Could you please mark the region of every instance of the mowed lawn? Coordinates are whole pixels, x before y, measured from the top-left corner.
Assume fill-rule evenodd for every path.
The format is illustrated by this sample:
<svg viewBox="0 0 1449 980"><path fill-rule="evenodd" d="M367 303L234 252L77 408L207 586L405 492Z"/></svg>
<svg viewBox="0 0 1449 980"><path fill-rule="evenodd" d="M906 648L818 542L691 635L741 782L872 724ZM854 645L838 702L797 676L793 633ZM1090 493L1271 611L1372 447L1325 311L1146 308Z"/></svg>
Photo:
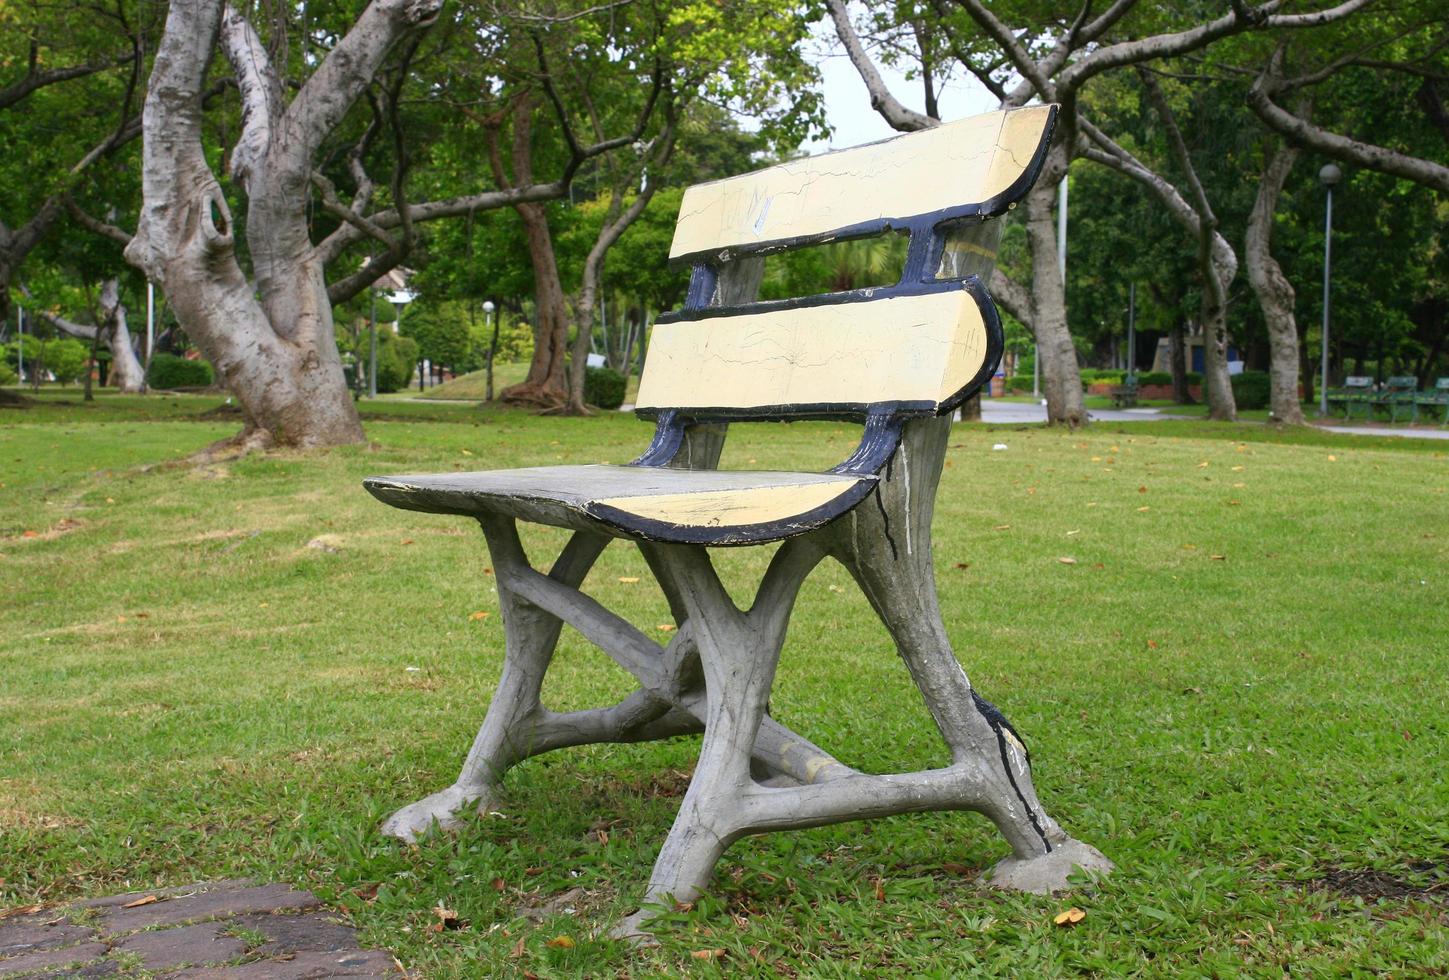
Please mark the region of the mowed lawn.
<svg viewBox="0 0 1449 980"><path fill-rule="evenodd" d="M1064 826L1117 861L1117 873L1052 899L995 893L976 881L1008 848L976 814L916 815L741 841L725 854L710 897L669 917L657 949L639 950L595 936L635 906L688 779L698 739L568 750L528 761L508 776L506 800L460 834L404 848L376 834L384 814L453 780L498 678L502 632L481 537L465 520L404 513L375 502L359 485L367 474L629 460L647 444L650 427L625 415L553 420L462 405L380 404L367 420L372 446L191 467L174 461L237 428L235 419L197 417L216 400L157 397L82 404L76 394L0 414L0 908L241 875L311 887L418 976L893 975L1441 975L1449 970L1449 460L1442 444L1292 433L1203 422L1100 424L1084 432L958 425L937 502L936 566L948 630L970 677L1027 738L1043 803ZM802 592L771 707L777 716L852 764L877 772L941 765L948 759L886 636L842 569L825 565ZM725 465L823 469L848 455L859 430L842 424L735 427ZM629 678L567 630L546 695L560 710L606 704L631 690ZM669 619L638 554L619 542L608 549L584 589L652 632ZM715 552L741 604L771 549ZM537 565L549 562L566 533L533 527L524 536ZM464 927L433 932L438 906L455 911ZM1052 924L1071 905L1087 913L1072 929Z"/></svg>

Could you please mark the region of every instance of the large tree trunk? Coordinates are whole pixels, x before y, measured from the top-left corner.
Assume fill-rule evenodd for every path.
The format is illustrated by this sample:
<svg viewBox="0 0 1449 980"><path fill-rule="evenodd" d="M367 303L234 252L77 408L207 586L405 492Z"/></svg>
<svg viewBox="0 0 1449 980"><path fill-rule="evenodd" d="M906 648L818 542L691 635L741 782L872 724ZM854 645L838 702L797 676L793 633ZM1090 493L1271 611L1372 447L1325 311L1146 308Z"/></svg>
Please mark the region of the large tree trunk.
<svg viewBox="0 0 1449 980"><path fill-rule="evenodd" d="M1201 314L1204 348L1203 391L1209 409L1207 418L1218 421L1236 421L1236 407L1227 366L1227 288L1235 276L1237 261L1231 248L1217 231L1216 219L1210 215L1202 224L1199 264L1203 283Z"/></svg>
<svg viewBox="0 0 1449 980"><path fill-rule="evenodd" d="M1169 330L1169 366L1172 378L1173 398L1174 402L1181 405L1194 404L1189 388L1187 377L1187 348L1185 327L1180 320L1175 320Z"/></svg>
<svg viewBox="0 0 1449 980"><path fill-rule="evenodd" d="M1055 233L1054 206L1057 184L1066 167L1065 153L1058 147L1053 147L1039 180L1027 196L1028 241L1032 256L1032 321L1047 403L1048 423L1076 427L1088 422L1076 352L1067 324L1065 289L1058 265Z"/></svg>
<svg viewBox="0 0 1449 980"><path fill-rule="evenodd" d="M239 400L247 423L237 442L247 446L283 445L305 447L361 442L364 434L342 372L321 255L310 241L306 217L308 187L317 148L368 84L392 45L412 28L432 21L442 0L374 0L300 88L289 106L282 103L283 85L260 40L245 19L217 0L173 0L157 52L143 116L143 209L125 256L162 286L181 325L215 367L220 380ZM247 239L255 280L250 282L236 259L232 216L203 149L201 90L219 33L235 72L243 108L242 130L232 156L232 172L248 194Z"/></svg>
<svg viewBox="0 0 1449 980"><path fill-rule="evenodd" d="M1297 148L1280 143L1271 155L1260 178L1255 202L1248 221L1244 257L1250 282L1262 309L1270 341L1270 405L1272 418L1280 424L1305 425L1298 391L1299 367L1298 334L1294 310L1295 291L1271 253L1271 234L1277 202L1286 178L1298 154Z"/></svg>
<svg viewBox="0 0 1449 980"><path fill-rule="evenodd" d="M536 319L533 325L534 349L529 371L524 381L503 390L500 399L505 403L527 405L546 410L557 410L567 403L569 394L566 370L568 310L559 275L545 209L542 204L518 204L515 209L522 220L535 282Z"/></svg>

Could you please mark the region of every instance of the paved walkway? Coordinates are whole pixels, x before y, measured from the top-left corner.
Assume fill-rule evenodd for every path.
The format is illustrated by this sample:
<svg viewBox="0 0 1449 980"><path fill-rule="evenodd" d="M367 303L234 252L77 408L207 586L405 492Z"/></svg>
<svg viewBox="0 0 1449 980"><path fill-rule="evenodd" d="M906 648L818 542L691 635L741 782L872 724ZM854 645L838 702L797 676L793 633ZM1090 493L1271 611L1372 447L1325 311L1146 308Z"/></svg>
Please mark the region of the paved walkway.
<svg viewBox="0 0 1449 980"><path fill-rule="evenodd" d="M1449 427L1395 427L1325 423L1313 423L1324 431L1357 435L1449 440ZM1044 406L1027 402L1005 402L984 398L982 402L983 421L987 423L1043 423L1047 420ZM1123 410L1097 409L1089 410L1090 419L1097 421L1154 421L1198 418L1194 416L1179 415L1149 407Z"/></svg>
<svg viewBox="0 0 1449 980"><path fill-rule="evenodd" d="M334 977L400 977L394 958L384 951L359 949L353 930L325 910L315 896L283 884L258 885L249 881L224 881L82 901L53 908L32 907L0 913L0 978L35 979L116 976L136 973L192 980L310 980Z"/></svg>

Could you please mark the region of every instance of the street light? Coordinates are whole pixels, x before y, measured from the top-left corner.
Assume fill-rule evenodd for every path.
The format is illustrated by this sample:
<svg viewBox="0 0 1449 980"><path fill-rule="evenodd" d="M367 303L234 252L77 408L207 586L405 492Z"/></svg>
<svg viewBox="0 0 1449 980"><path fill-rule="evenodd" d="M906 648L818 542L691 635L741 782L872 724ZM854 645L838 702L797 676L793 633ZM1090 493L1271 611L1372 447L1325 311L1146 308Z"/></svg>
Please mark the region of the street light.
<svg viewBox="0 0 1449 980"><path fill-rule="evenodd" d="M485 300L482 306L485 317L485 328L490 334L490 342L487 356L486 369L485 402L491 402L494 396L493 379L493 370L498 342L498 329L493 318L496 308L495 304L490 300Z"/></svg>
<svg viewBox="0 0 1449 980"><path fill-rule="evenodd" d="M1328 416L1328 382L1329 360L1330 307L1331 244L1332 225L1333 187L1342 179L1342 170L1332 162L1321 167L1318 176L1326 191L1325 236L1324 247L1321 372L1320 385L1320 415Z"/></svg>
<svg viewBox="0 0 1449 980"><path fill-rule="evenodd" d="M405 306L416 298L416 294L404 288L400 288L391 294L385 297L394 307L396 313L393 327L394 333L398 334L401 319ZM422 391L424 384L424 374L423 365L426 361L419 361L419 387Z"/></svg>

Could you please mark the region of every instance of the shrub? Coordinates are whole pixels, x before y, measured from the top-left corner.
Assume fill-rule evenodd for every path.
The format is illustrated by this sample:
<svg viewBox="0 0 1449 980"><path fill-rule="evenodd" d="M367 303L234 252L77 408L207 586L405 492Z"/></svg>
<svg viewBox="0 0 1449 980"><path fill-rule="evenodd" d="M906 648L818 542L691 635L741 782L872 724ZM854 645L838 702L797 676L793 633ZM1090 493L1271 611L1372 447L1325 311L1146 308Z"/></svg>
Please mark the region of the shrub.
<svg viewBox="0 0 1449 980"><path fill-rule="evenodd" d="M1143 372L1138 374L1138 384L1143 386L1150 385L1170 385L1172 382L1172 375L1168 372Z"/></svg>
<svg viewBox="0 0 1449 980"><path fill-rule="evenodd" d="M1247 410L1268 408L1270 401L1270 377L1267 372L1257 371L1245 371L1231 377L1232 392L1238 409Z"/></svg>
<svg viewBox="0 0 1449 980"><path fill-rule="evenodd" d="M408 386L418 359L418 345L412 338L395 335L390 329L380 329L377 335L378 343L377 366L377 391L384 393L398 391Z"/></svg>
<svg viewBox="0 0 1449 980"><path fill-rule="evenodd" d="M1028 374L1026 375L1017 375L1006 378L1005 387L1007 391L1020 391L1030 393L1033 389L1033 376Z"/></svg>
<svg viewBox="0 0 1449 980"><path fill-rule="evenodd" d="M1087 386L1093 384L1106 384L1119 385L1123 383L1124 377L1124 372L1120 371L1097 369L1087 369L1080 372L1083 385Z"/></svg>
<svg viewBox="0 0 1449 980"><path fill-rule="evenodd" d="M624 400L626 388L626 380L623 374L610 368L586 368L584 384L584 402L609 410L620 408Z"/></svg>
<svg viewBox="0 0 1449 980"><path fill-rule="evenodd" d="M153 355L148 376L149 387L166 390L187 387L207 387L214 383L214 374L211 364L202 360L191 360L171 354L159 353Z"/></svg>
<svg viewBox="0 0 1449 980"><path fill-rule="evenodd" d="M15 370L7 363L0 361L0 385L12 385L16 384L18 380L18 376Z"/></svg>

